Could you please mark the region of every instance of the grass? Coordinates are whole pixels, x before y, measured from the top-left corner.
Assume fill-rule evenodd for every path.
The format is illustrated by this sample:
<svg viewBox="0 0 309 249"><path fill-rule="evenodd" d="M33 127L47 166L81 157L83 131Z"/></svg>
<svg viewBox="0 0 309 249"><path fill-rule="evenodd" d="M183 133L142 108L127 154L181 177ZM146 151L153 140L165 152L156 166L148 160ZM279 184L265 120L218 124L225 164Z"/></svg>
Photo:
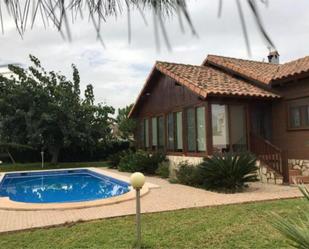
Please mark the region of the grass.
<svg viewBox="0 0 309 249"><path fill-rule="evenodd" d="M242 248L246 249L251 248L257 249L262 248L290 248L285 238L273 228L271 224L273 219L271 212L275 212L286 217L294 217L297 213L299 208L304 208L305 202L301 199L275 201L246 204L222 206L207 208L186 209L178 211L148 214L142 216L142 227L144 248L155 249L231 249ZM54 228L44 229L39 229L31 231L0 235L0 248L11 249L50 249L55 248L78 249L128 249L133 247L135 232L135 225L134 216L127 216L127 217L107 219L99 221L82 223Z"/></svg>
<svg viewBox="0 0 309 249"><path fill-rule="evenodd" d="M102 161L104 162L78 162L60 163L56 164L46 163L44 165L44 169L57 169L68 168L89 167L107 167L109 163ZM3 172L16 171L38 170L42 170L41 163L17 163L15 164L0 164L0 172L3 171Z"/></svg>

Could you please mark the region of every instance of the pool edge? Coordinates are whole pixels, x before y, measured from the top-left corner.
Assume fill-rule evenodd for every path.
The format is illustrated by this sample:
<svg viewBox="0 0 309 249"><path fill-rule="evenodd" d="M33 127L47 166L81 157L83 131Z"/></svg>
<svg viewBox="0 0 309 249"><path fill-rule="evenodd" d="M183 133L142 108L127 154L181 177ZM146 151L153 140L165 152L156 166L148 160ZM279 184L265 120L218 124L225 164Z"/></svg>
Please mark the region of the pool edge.
<svg viewBox="0 0 309 249"><path fill-rule="evenodd" d="M117 204L123 202L135 199L135 191L130 187L130 191L124 194L117 196L104 199L100 199L92 201L79 202L59 203L32 203L16 202L11 200L7 197L0 197L0 210L25 211L55 210L81 209L102 206ZM84 167L80 168L74 168L74 170L86 169L97 173L129 183L129 177L117 174L117 173L107 171L100 168L90 167ZM141 192L141 196L145 196L149 192L151 188L156 188L159 186L146 182ZM19 171L15 172L0 172L0 183L4 177L6 173L15 173L30 172L28 171ZM49 171L59 171L72 170L70 169L54 169L52 170L35 170L36 172Z"/></svg>

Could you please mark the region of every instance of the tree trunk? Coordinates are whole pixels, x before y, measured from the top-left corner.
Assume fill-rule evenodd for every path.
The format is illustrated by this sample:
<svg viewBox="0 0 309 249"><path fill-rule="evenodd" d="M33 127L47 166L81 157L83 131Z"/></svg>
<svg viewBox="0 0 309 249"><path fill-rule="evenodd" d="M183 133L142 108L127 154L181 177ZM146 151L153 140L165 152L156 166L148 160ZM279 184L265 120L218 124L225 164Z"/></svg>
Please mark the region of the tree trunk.
<svg viewBox="0 0 309 249"><path fill-rule="evenodd" d="M16 164L16 162L13 157L9 151L8 149L7 152L7 153L10 158L12 163L15 164Z"/></svg>
<svg viewBox="0 0 309 249"><path fill-rule="evenodd" d="M54 164L58 163L58 159L60 150L59 148L54 148L50 149L50 152L52 156L51 163Z"/></svg>

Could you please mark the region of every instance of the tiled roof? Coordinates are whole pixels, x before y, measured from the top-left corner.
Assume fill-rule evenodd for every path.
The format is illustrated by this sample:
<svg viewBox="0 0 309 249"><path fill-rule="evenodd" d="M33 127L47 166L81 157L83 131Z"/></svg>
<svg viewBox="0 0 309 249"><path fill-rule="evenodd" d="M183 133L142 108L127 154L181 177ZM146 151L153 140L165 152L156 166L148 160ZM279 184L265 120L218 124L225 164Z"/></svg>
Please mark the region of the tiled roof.
<svg viewBox="0 0 309 249"><path fill-rule="evenodd" d="M155 68L164 74L172 78L181 84L182 84L201 96L205 97L208 95L216 95L243 96L258 97L275 98L280 96L272 92L249 83L244 80L236 78L225 72L214 68L209 66L197 66L164 62L156 62Z"/></svg>
<svg viewBox="0 0 309 249"><path fill-rule="evenodd" d="M205 60L203 64L211 64L220 67L226 68L236 73L244 76L251 79L258 81L262 83L269 84L278 70L281 65L255 61L239 59L227 57L212 55L208 55L207 59Z"/></svg>
<svg viewBox="0 0 309 249"><path fill-rule="evenodd" d="M285 78L297 75L303 73L309 72L309 56L306 56L306 57L295 60L284 64L280 65L279 69L275 75L274 74L273 80L276 80Z"/></svg>
<svg viewBox="0 0 309 249"><path fill-rule="evenodd" d="M274 64L262 62L226 57L214 55L209 55L203 63L205 65L210 64L218 67L223 68L250 79L258 81L262 83L269 84L278 80L279 80L295 76L300 74L309 72L309 56L283 64Z"/></svg>

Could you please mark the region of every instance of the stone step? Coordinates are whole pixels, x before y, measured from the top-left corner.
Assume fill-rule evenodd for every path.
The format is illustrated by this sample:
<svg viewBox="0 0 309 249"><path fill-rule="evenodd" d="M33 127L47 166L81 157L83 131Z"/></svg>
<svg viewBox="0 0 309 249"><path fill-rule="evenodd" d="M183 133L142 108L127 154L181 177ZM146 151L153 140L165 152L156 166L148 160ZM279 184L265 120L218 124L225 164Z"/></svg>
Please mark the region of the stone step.
<svg viewBox="0 0 309 249"><path fill-rule="evenodd" d="M292 184L296 183L294 182L299 183L309 183L309 176L303 176L299 175L297 176L290 176L289 178L289 182Z"/></svg>
<svg viewBox="0 0 309 249"><path fill-rule="evenodd" d="M301 176L302 175L302 171L298 169L289 169L289 176Z"/></svg>

